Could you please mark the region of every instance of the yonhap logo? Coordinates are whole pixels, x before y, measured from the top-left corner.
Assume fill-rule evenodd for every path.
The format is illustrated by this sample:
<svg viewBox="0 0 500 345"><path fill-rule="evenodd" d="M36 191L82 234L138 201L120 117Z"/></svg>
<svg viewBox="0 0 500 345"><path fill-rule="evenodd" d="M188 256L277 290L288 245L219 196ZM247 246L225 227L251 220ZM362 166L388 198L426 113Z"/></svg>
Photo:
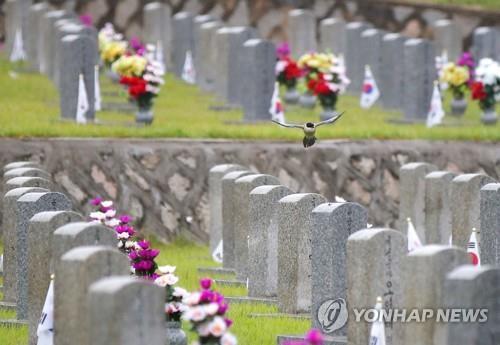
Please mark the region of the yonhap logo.
<svg viewBox="0 0 500 345"><path fill-rule="evenodd" d="M323 332L327 334L331 333L335 331L344 327L347 322L348 314L346 301L341 298L336 299L329 299L324 301L320 306L317 311L317 318L318 322L321 327Z"/></svg>

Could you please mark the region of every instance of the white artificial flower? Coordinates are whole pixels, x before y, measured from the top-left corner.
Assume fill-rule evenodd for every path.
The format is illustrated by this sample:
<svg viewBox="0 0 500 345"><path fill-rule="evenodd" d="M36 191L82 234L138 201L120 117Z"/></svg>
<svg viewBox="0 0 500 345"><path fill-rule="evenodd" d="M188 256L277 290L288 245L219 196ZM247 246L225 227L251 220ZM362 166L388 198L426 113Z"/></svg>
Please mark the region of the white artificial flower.
<svg viewBox="0 0 500 345"><path fill-rule="evenodd" d="M276 63L275 70L276 75L278 75L285 70L288 64L288 62L283 60L281 60Z"/></svg>
<svg viewBox="0 0 500 345"><path fill-rule="evenodd" d="M105 213L97 211L95 212L91 212L89 217L95 220L104 220L106 218Z"/></svg>
<svg viewBox="0 0 500 345"><path fill-rule="evenodd" d="M134 247L136 244L136 242L134 241L126 241L125 244L125 248L129 249L130 248Z"/></svg>
<svg viewBox="0 0 500 345"><path fill-rule="evenodd" d="M203 322L197 326L197 331L200 336L205 337L209 336L210 335L209 322Z"/></svg>
<svg viewBox="0 0 500 345"><path fill-rule="evenodd" d="M219 305L216 303L211 303L207 305L205 305L205 310L208 315L213 316L217 313L219 309Z"/></svg>
<svg viewBox="0 0 500 345"><path fill-rule="evenodd" d="M183 318L186 320L195 322L199 322L203 321L206 317L206 313L203 307L199 306L200 307L194 307L190 308L183 314Z"/></svg>
<svg viewBox="0 0 500 345"><path fill-rule="evenodd" d="M174 273L176 269L176 266L164 265L166 266L159 266L158 269L162 274Z"/></svg>
<svg viewBox="0 0 500 345"><path fill-rule="evenodd" d="M210 324L209 326L209 330L211 334L215 337L220 337L224 334L227 329L227 326L225 321L222 317L218 316L216 316Z"/></svg>
<svg viewBox="0 0 500 345"><path fill-rule="evenodd" d="M188 296L189 296L189 293L184 289L180 287L175 287L173 293L172 293L174 297L181 297L183 299Z"/></svg>
<svg viewBox="0 0 500 345"><path fill-rule="evenodd" d="M146 91L154 94L158 94L160 92L160 88L154 86L149 84L147 84L146 87Z"/></svg>
<svg viewBox="0 0 500 345"><path fill-rule="evenodd" d="M200 300L200 296L201 297L199 292L194 292L185 297L184 302L185 303L190 306L193 306L198 304Z"/></svg>
<svg viewBox="0 0 500 345"><path fill-rule="evenodd" d="M237 345L237 340L235 336L228 332L226 332L222 337L220 341L220 344L223 345Z"/></svg>
<svg viewBox="0 0 500 345"><path fill-rule="evenodd" d="M117 235L118 240L119 239L128 239L130 236L128 232L124 232Z"/></svg>
<svg viewBox="0 0 500 345"><path fill-rule="evenodd" d="M107 200L109 201L102 201L101 204L102 207L108 208L113 206L113 201Z"/></svg>
<svg viewBox="0 0 500 345"><path fill-rule="evenodd" d="M120 248L124 247L123 246L123 242L121 241L120 241L117 243L117 247Z"/></svg>
<svg viewBox="0 0 500 345"><path fill-rule="evenodd" d="M168 285L171 286L177 283L179 279L179 278L172 274L166 274L159 277L154 281L155 283L156 284L162 287L164 287Z"/></svg>
<svg viewBox="0 0 500 345"><path fill-rule="evenodd" d="M116 216L116 211L115 209L111 209L107 211L106 212L105 214L107 218L112 218Z"/></svg>
<svg viewBox="0 0 500 345"><path fill-rule="evenodd" d="M119 226L120 222L118 219L114 218L108 220L106 220L105 223L107 226L115 228L113 227Z"/></svg>

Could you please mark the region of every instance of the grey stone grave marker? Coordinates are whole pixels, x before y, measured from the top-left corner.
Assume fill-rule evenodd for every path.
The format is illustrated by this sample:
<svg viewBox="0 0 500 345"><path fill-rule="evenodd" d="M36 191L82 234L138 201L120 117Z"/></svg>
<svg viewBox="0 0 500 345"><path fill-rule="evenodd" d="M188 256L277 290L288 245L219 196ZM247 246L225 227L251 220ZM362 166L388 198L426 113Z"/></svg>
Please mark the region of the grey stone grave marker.
<svg viewBox="0 0 500 345"><path fill-rule="evenodd" d="M30 8L28 18L28 30L26 34L26 50L31 67L39 71L40 64L39 47L39 42L41 30L41 26L42 18L49 9L48 4L44 2L31 5Z"/></svg>
<svg viewBox="0 0 500 345"><path fill-rule="evenodd" d="M473 228L480 229L480 191L483 186L489 183L495 183L494 179L488 176L481 174L463 174L454 178L451 183L451 217L452 239L453 244L461 248L466 248Z"/></svg>
<svg viewBox="0 0 500 345"><path fill-rule="evenodd" d="M41 169L41 168L40 164L30 161L15 161L17 162L12 162L7 164L3 167L3 171L4 173L8 170L10 170L20 168L36 168Z"/></svg>
<svg viewBox="0 0 500 345"><path fill-rule="evenodd" d="M425 207L425 243L430 244L448 244L451 234L451 213L450 206L454 201L450 198L451 188L451 182L457 175L446 171L434 171L425 176L424 180L425 182Z"/></svg>
<svg viewBox="0 0 500 345"><path fill-rule="evenodd" d="M16 267L17 285L17 318L25 321L28 317L28 269L29 264L28 257L28 237L29 221L36 213L47 211L52 211L67 210L71 209L71 202L64 194L51 192L48 193L38 192L23 194L17 201L16 218L16 250L17 254L16 257L17 263Z"/></svg>
<svg viewBox="0 0 500 345"><path fill-rule="evenodd" d="M436 52L439 56L443 51L446 51L448 56L449 61L456 61L460 56L462 52L462 37L460 30L460 26L455 22L451 20L447 19L442 19L435 22L433 26L434 34L434 40L436 44Z"/></svg>
<svg viewBox="0 0 500 345"><path fill-rule="evenodd" d="M242 83L242 95L241 99L244 111L244 122L269 121L271 117L269 110L274 89L275 81L276 50L274 44L269 41L258 39L251 39L245 42L241 51L243 64L242 67L245 71L244 83Z"/></svg>
<svg viewBox="0 0 500 345"><path fill-rule="evenodd" d="M320 50L323 52L330 52L336 55L341 55L345 54L345 28L346 24L343 20L336 18L327 18L322 20L320 24Z"/></svg>
<svg viewBox="0 0 500 345"><path fill-rule="evenodd" d="M217 56L218 52L215 46L216 42L216 31L223 27L221 22L213 21L202 24L200 28L200 44L199 48L200 56L203 57L203 62L199 67L197 71L197 82L200 88L204 91L210 92L214 91L214 85L216 77L215 71L218 63Z"/></svg>
<svg viewBox="0 0 500 345"><path fill-rule="evenodd" d="M222 181L222 228L223 250L223 268L235 268L236 261L235 254L235 210L234 206L235 192L235 181L239 178L247 175L256 174L250 171L237 170L230 172L223 176Z"/></svg>
<svg viewBox="0 0 500 345"><path fill-rule="evenodd" d="M490 265L500 265L500 184L496 183L491 183L483 186L480 191L480 246L481 264Z"/></svg>
<svg viewBox="0 0 500 345"><path fill-rule="evenodd" d="M201 46L203 44L201 34L201 28L203 24L208 23L214 21L214 19L211 15L205 14L207 15L199 15L194 17L193 22L193 52L192 50L193 57L193 61L196 73L196 83L199 84L200 74L201 68L202 70L202 65L206 63L207 56L202 55L202 51Z"/></svg>
<svg viewBox="0 0 500 345"><path fill-rule="evenodd" d="M51 267L52 247L52 236L55 230L65 224L83 220L81 215L71 211L48 211L35 214L29 221L28 236L28 248L27 252L28 258L28 310L29 332L29 341L30 345L36 345L37 341L37 329L50 281L50 276L53 271Z"/></svg>
<svg viewBox="0 0 500 345"><path fill-rule="evenodd" d="M497 33L494 28L486 27L479 27L474 30L473 35L472 52L476 61L478 61L483 58L496 58L496 41L495 36Z"/></svg>
<svg viewBox="0 0 500 345"><path fill-rule="evenodd" d="M235 267L238 279L246 281L248 274L248 246L250 231L250 216L249 212L250 206L250 192L255 188L262 185L276 185L280 184L279 180L274 176L262 174L256 174L254 175L249 175L238 178L234 183L234 195L233 200L234 214L234 249L236 254L235 257Z"/></svg>
<svg viewBox="0 0 500 345"><path fill-rule="evenodd" d="M222 181L223 176L232 171L241 170L246 168L236 164L220 164L222 165L217 165L211 168L209 172L209 189L210 223L210 251L212 254L222 239Z"/></svg>
<svg viewBox="0 0 500 345"><path fill-rule="evenodd" d="M322 195L310 193L301 193L288 195L279 201L278 216L279 231L278 232L278 307L280 312L291 313L306 313L311 311L311 300L312 296L311 287L311 252L312 230L313 222L311 218L311 213L315 207L327 201Z"/></svg>
<svg viewBox="0 0 500 345"><path fill-rule="evenodd" d="M335 329L328 325L330 323L328 310L335 300L346 311L347 290L346 271L346 247L349 235L367 227L367 212L364 207L356 203L347 202L345 203L326 203L315 207L310 216L311 239L312 295L312 304L311 315L313 322L313 327L321 330L327 336L346 336L347 330L345 326Z"/></svg>
<svg viewBox="0 0 500 345"><path fill-rule="evenodd" d="M5 194L3 201L2 223L4 252L3 261L3 291L4 301L9 302L16 302L17 300L17 248L16 223L17 218L16 213L18 199L25 194L37 192L50 192L47 189L35 187L26 187L24 188L18 188L11 190Z"/></svg>
<svg viewBox="0 0 500 345"><path fill-rule="evenodd" d="M422 162L415 162L403 165L400 169L400 194L399 217L399 229L405 234L407 234L407 218L410 218L422 243L426 243L424 227L425 229L425 176L431 172L437 170L437 167L431 164Z"/></svg>
<svg viewBox="0 0 500 345"><path fill-rule="evenodd" d="M9 180L16 177L40 177L49 180L51 179L50 175L45 171L41 169L37 168L29 167L22 167L24 168L19 168L7 170L4 174L3 176L3 180L4 184Z"/></svg>
<svg viewBox="0 0 500 345"><path fill-rule="evenodd" d="M156 46L160 41L165 61L162 62L171 67L171 48L172 34L171 13L171 9L167 4L159 2L153 2L145 5L143 14L144 18L144 41Z"/></svg>
<svg viewBox="0 0 500 345"><path fill-rule="evenodd" d="M278 212L279 206L278 201L284 197L294 192L282 185L265 185L257 187L251 191L250 195L249 214L249 227L250 231L249 238L248 255L249 259L248 274L248 293L249 297L263 298L276 297L277 293L278 263Z"/></svg>
<svg viewBox="0 0 500 345"><path fill-rule="evenodd" d="M50 11L45 14L42 18L42 23L41 25L42 31L41 35L42 39L39 43L39 49L41 61L40 62L40 66L41 72L48 76L52 76L53 61L55 52L52 43L54 39L55 33L55 25L56 21L62 19L70 17L69 13L63 10L59 10L55 11Z"/></svg>
<svg viewBox="0 0 500 345"><path fill-rule="evenodd" d="M376 228L361 230L353 234L348 238L347 245L346 275L347 279L347 299L350 313L354 316L353 309L372 308L379 296L383 298L383 307L388 310L397 309L400 305L402 296L401 281L401 263L407 252L407 239L401 232L391 229ZM352 345L364 345L369 343L370 324L363 322L356 322L354 317L349 317L347 328L347 337ZM386 345L396 345L392 338L393 328L393 323L385 323Z"/></svg>
<svg viewBox="0 0 500 345"><path fill-rule="evenodd" d="M61 118L76 120L78 97L79 75L82 74L84 79L89 105L89 109L85 115L87 121L93 122L95 117L94 100L95 72L97 44L95 40L87 35L67 35L62 39L62 43L60 73L61 77L60 84L60 98Z"/></svg>
<svg viewBox="0 0 500 345"><path fill-rule="evenodd" d="M165 289L141 279L124 276L114 276L101 279L90 285L88 294L89 338L91 345L127 345L140 344L146 341L151 345L160 345L169 344L164 322L165 314L164 308L165 300Z"/></svg>
<svg viewBox="0 0 500 345"><path fill-rule="evenodd" d="M382 40L385 33L384 31L376 29L368 29L363 31L361 35L361 48L360 53L363 66L368 65L371 70L378 87L381 80L382 58ZM360 91L361 94L361 88Z"/></svg>
<svg viewBox="0 0 500 345"><path fill-rule="evenodd" d="M288 40L290 45L292 56L298 60L304 53L315 52L317 48L316 43L316 19L312 11L303 9L293 9L288 14Z"/></svg>
<svg viewBox="0 0 500 345"><path fill-rule="evenodd" d="M404 83L404 44L406 39L402 35L395 33L385 34L382 40L382 60L379 85L381 92L381 103L384 108L393 110L402 109L403 105L402 99Z"/></svg>
<svg viewBox="0 0 500 345"><path fill-rule="evenodd" d="M451 322L446 325L446 337L448 345L459 344L479 344L492 345L500 343L500 333L498 326L500 323L500 306L499 302L500 292L500 271L498 267L488 266L483 266L479 267L470 265L465 265L457 268L448 274L445 284L445 307L452 309L462 309L476 311L474 310L482 309L487 311L487 321L483 322Z"/></svg>
<svg viewBox="0 0 500 345"><path fill-rule="evenodd" d="M429 245L414 250L403 259L401 280L403 294L401 308L408 310L429 308L434 310L444 306L444 298L446 294L444 287L446 275L455 268L469 262L469 257L465 250L457 247L451 247L447 245ZM444 326L438 323L433 319L427 319L426 321L420 322L396 323L394 329L393 344L434 345L443 344L437 340L441 338L441 330Z"/></svg>
<svg viewBox="0 0 500 345"><path fill-rule="evenodd" d="M347 77L350 79L351 83L348 88L349 92L355 95L361 94L361 89L364 76L364 69L363 60L361 56L361 33L370 27L368 24L361 22L351 22L346 25L345 42L345 60Z"/></svg>
<svg viewBox="0 0 500 345"><path fill-rule="evenodd" d="M85 35L83 26L75 23L70 20L66 19L62 19L55 23L55 35L54 40L55 46L54 51L53 66L52 70L54 75L52 75L54 84L58 87L60 85L61 71L60 67L62 62L61 57L64 47L62 39L66 36L70 35L81 36Z"/></svg>
<svg viewBox="0 0 500 345"><path fill-rule="evenodd" d="M6 192L16 188L29 187L36 187L45 188L50 190L52 187L52 182L44 178L40 177L16 177L7 181L5 185L4 191Z"/></svg>
<svg viewBox="0 0 500 345"><path fill-rule="evenodd" d="M62 255L60 263L56 265L54 285L54 345L82 345L90 344L89 320L88 315L89 311L88 292L90 285L102 278L115 275L128 275L130 271L129 261L127 257L115 249L101 246L84 246L75 248Z"/></svg>
<svg viewBox="0 0 500 345"><path fill-rule="evenodd" d="M174 72L177 77L181 77L187 51L193 52L194 48L193 15L187 12L180 12L174 15L172 23L172 51L171 51L174 67Z"/></svg>

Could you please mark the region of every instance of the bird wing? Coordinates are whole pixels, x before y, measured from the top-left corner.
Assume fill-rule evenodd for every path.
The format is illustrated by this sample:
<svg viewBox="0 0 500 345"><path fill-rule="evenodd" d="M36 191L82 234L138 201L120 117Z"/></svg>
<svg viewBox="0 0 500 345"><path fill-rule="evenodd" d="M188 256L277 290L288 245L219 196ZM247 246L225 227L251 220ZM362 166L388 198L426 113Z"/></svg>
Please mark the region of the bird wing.
<svg viewBox="0 0 500 345"><path fill-rule="evenodd" d="M293 124L282 123L274 120L271 120L272 122L284 127L291 128L296 128L303 129L303 125Z"/></svg>
<svg viewBox="0 0 500 345"><path fill-rule="evenodd" d="M323 121L320 122L315 124L315 128L316 127L326 124L331 124L337 121L344 113L344 112L340 113L336 113L338 114L327 120Z"/></svg>

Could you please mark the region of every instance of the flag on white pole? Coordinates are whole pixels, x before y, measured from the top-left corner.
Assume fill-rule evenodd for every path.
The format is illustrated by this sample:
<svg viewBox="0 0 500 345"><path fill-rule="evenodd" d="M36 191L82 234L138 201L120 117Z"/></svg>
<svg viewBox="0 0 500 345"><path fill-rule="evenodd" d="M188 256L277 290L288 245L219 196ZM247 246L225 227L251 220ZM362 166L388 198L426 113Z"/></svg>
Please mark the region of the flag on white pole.
<svg viewBox="0 0 500 345"><path fill-rule="evenodd" d="M212 254L212 257L214 261L218 263L222 263L223 261L223 240L221 240L217 246Z"/></svg>
<svg viewBox="0 0 500 345"><path fill-rule="evenodd" d="M471 259L473 265L477 266L481 266L480 254L479 245L477 238L477 232L475 228L473 228L472 231L469 241L467 245L467 251Z"/></svg>
<svg viewBox="0 0 500 345"><path fill-rule="evenodd" d="M275 85L271 100L269 111L270 114L272 119L281 123L285 123L285 116L284 111L280 97L279 92L279 83L277 82L276 81Z"/></svg>
<svg viewBox="0 0 500 345"><path fill-rule="evenodd" d="M377 297L375 308L378 314L378 318L372 323L369 340L369 345L386 345L385 330L385 325L383 320L381 316L382 312L383 305L383 301L382 297Z"/></svg>
<svg viewBox="0 0 500 345"><path fill-rule="evenodd" d="M37 345L53 345L54 325L54 287L53 280L51 280L43 308L42 314L38 325L37 332L38 342L37 340Z"/></svg>
<svg viewBox="0 0 500 345"><path fill-rule="evenodd" d="M195 84L196 80L196 72L195 70L192 56L191 51L187 51L186 54L185 62L183 68L182 75L182 79L187 83L191 84Z"/></svg>
<svg viewBox="0 0 500 345"><path fill-rule="evenodd" d="M415 228L410 218L407 218L408 226L407 234L408 244L408 252L411 252L416 249L422 247L422 244L419 238Z"/></svg>
<svg viewBox="0 0 500 345"><path fill-rule="evenodd" d="M162 42L159 40L158 40L156 45L155 54L155 60L160 63L163 67L165 66L164 55Z"/></svg>
<svg viewBox="0 0 500 345"><path fill-rule="evenodd" d="M77 105L76 118L76 122L80 124L85 124L86 122L86 114L89 109L89 105L88 98L85 85L84 78L82 74L79 75L78 94Z"/></svg>
<svg viewBox="0 0 500 345"><path fill-rule="evenodd" d="M365 74L360 101L360 106L365 109L367 109L374 105L380 96L380 91L374 78L370 68L367 64L365 67Z"/></svg>
<svg viewBox="0 0 500 345"><path fill-rule="evenodd" d="M99 67L97 64L95 67L95 89L94 87L95 93L95 111L100 111L102 110L101 103L101 92L100 88L99 71Z"/></svg>
<svg viewBox="0 0 500 345"><path fill-rule="evenodd" d="M433 126L441 124L443 119L445 115L442 103L441 95L437 81L435 81L433 91L429 112L427 116L426 126L429 128L433 127Z"/></svg>
<svg viewBox="0 0 500 345"><path fill-rule="evenodd" d="M12 50L10 57L10 61L13 62L22 61L26 60L26 54L24 48L22 33L21 29L18 29L15 34Z"/></svg>

